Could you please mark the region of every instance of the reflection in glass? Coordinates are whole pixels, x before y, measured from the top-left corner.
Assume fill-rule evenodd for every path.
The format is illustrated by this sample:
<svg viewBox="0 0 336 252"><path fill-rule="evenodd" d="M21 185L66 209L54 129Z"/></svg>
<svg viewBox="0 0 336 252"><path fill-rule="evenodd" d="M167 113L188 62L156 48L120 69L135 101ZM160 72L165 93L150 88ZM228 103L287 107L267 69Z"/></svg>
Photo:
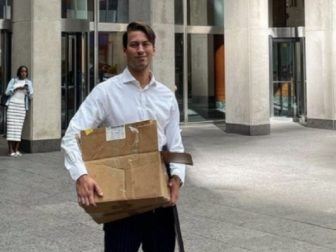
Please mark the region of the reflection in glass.
<svg viewBox="0 0 336 252"><path fill-rule="evenodd" d="M94 48L95 43L94 40L94 33L93 31L89 33L89 69L89 93L94 87L96 82L95 81L95 72L94 74L95 69L94 64L95 60L94 51L95 53Z"/></svg>
<svg viewBox="0 0 336 252"><path fill-rule="evenodd" d="M5 92L6 86L5 82L4 81L3 74L3 70L2 59L0 62L0 81L1 79L0 86L0 96ZM5 114L5 110L1 105L0 110L0 132L1 134L4 133L5 126L5 122L4 118ZM2 41L2 37L0 34L0 54L2 57L3 49Z"/></svg>
<svg viewBox="0 0 336 252"><path fill-rule="evenodd" d="M181 33L176 33L175 36L175 80L176 90L175 92L176 98L178 102L180 113L180 121L183 121L184 116L183 99L184 92L183 83L183 73L184 69L183 64L183 34Z"/></svg>
<svg viewBox="0 0 336 252"><path fill-rule="evenodd" d="M224 113L225 111L225 56L224 37L221 35L214 35L214 55L215 83L215 96L214 94L215 102L215 109Z"/></svg>
<svg viewBox="0 0 336 252"><path fill-rule="evenodd" d="M175 0L174 7L175 20L175 24L180 25L184 24L183 23L183 0Z"/></svg>
<svg viewBox="0 0 336 252"><path fill-rule="evenodd" d="M222 0L200 0L196 1L192 0L188 0L187 4L188 6L189 13L188 14L188 25L205 26L224 26L224 1Z"/></svg>
<svg viewBox="0 0 336 252"><path fill-rule="evenodd" d="M11 12L12 0L0 0L0 19L11 19Z"/></svg>
<svg viewBox="0 0 336 252"><path fill-rule="evenodd" d="M188 121L192 122L219 119L224 119L225 111L224 58L224 39L223 35L200 34L188 35L188 85ZM176 34L175 41L176 82L177 89L176 94L182 115L181 120L185 112L183 109L183 38L182 34Z"/></svg>
<svg viewBox="0 0 336 252"><path fill-rule="evenodd" d="M93 20L93 5L94 1L88 0L63 0L62 3L62 18L74 19Z"/></svg>
<svg viewBox="0 0 336 252"><path fill-rule="evenodd" d="M291 106L293 94L293 75L292 71L293 67L292 47L292 43L288 42L280 42L278 43L274 42L273 55L273 100L274 116L291 116L292 112Z"/></svg>
<svg viewBox="0 0 336 252"><path fill-rule="evenodd" d="M66 129L69 122L87 95L88 93L88 76L89 76L87 71L88 67L87 42L87 33L63 33L62 36L62 96L62 102L61 106L62 112L62 129Z"/></svg>
<svg viewBox="0 0 336 252"><path fill-rule="evenodd" d="M270 27L297 27L305 25L305 13L304 9L305 0L269 0L269 7Z"/></svg>
<svg viewBox="0 0 336 252"><path fill-rule="evenodd" d="M99 12L100 22L115 23L127 23L129 20L129 13L128 8L129 10L129 5L128 0L100 0L99 3Z"/></svg>
<svg viewBox="0 0 336 252"><path fill-rule="evenodd" d="M0 62L0 94L3 94L11 77L10 61L11 55L11 50L10 52L11 46L11 36L9 32L3 31L0 35L0 55L2 60ZM0 107L0 133L5 135L6 131L6 116L5 109L4 107Z"/></svg>
<svg viewBox="0 0 336 252"><path fill-rule="evenodd" d="M304 73L303 69L304 65L303 58L303 48L300 40L292 39L285 39L281 40L273 40L273 82L272 86L273 90L273 116L285 116L297 118L305 114L305 104L304 99L305 95L304 82Z"/></svg>
<svg viewBox="0 0 336 252"><path fill-rule="evenodd" d="M119 73L123 70L126 65L126 63L123 52L122 43L121 44L123 32L99 32L99 49L98 62L99 81L103 81Z"/></svg>
<svg viewBox="0 0 336 252"><path fill-rule="evenodd" d="M4 79L3 76L3 60L0 60L0 95L4 93L6 88L6 84ZM5 56L2 54L4 54L3 49L3 37L1 33L0 34L0 55L1 57Z"/></svg>
<svg viewBox="0 0 336 252"><path fill-rule="evenodd" d="M292 52L293 50L293 44L289 42L281 42L279 43L275 43L276 48L273 52L273 59L274 57L273 65L274 63L273 70L273 80L276 81L285 81L290 79L293 75L293 66L292 68L293 62Z"/></svg>

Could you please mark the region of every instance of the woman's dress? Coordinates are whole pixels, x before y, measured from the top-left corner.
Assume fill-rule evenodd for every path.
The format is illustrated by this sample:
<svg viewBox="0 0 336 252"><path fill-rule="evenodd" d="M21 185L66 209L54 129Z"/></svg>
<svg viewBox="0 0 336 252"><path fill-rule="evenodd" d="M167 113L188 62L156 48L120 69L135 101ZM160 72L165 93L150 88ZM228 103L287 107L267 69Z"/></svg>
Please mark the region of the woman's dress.
<svg viewBox="0 0 336 252"><path fill-rule="evenodd" d="M23 90L17 90L10 98L7 110L7 141L21 141L22 129L26 114L25 103L25 97L27 90L25 89ZM25 84L25 80L18 80L14 85L14 89L18 87L23 87Z"/></svg>

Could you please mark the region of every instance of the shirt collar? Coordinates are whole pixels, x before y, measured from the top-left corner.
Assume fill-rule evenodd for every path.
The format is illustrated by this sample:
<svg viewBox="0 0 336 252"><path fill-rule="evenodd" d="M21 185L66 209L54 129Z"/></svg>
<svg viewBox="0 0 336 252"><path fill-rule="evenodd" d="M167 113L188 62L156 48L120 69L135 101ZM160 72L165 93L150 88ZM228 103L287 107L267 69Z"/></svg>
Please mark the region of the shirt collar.
<svg viewBox="0 0 336 252"><path fill-rule="evenodd" d="M138 82L133 76L130 72L126 66L122 74L122 82L125 84L136 84L134 85L140 86ZM154 76L152 72L150 72L151 76L151 79L149 83L145 88L146 89L153 85L156 85L156 81Z"/></svg>

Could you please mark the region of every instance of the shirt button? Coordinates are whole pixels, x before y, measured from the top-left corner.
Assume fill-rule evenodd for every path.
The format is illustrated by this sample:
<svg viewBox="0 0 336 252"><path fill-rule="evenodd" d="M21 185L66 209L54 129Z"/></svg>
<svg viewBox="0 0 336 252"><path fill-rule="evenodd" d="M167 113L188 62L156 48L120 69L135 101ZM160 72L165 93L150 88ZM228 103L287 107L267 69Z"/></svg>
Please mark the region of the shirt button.
<svg viewBox="0 0 336 252"><path fill-rule="evenodd" d="M142 105L145 105L145 98L143 94L141 96L141 101Z"/></svg>

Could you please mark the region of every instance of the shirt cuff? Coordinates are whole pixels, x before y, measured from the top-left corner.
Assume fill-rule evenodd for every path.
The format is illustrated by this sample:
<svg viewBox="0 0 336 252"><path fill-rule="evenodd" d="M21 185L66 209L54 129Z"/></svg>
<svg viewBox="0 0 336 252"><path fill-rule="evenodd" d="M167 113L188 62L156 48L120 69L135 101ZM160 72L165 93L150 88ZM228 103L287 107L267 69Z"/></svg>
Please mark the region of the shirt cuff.
<svg viewBox="0 0 336 252"><path fill-rule="evenodd" d="M85 166L83 163L75 163L69 170L71 177L74 181L77 181L78 178L83 175L88 174Z"/></svg>
<svg viewBox="0 0 336 252"><path fill-rule="evenodd" d="M185 173L186 165L182 164L174 163L170 163L170 168L171 176L174 176L172 175L178 176L181 180L182 184L184 184L185 178Z"/></svg>

